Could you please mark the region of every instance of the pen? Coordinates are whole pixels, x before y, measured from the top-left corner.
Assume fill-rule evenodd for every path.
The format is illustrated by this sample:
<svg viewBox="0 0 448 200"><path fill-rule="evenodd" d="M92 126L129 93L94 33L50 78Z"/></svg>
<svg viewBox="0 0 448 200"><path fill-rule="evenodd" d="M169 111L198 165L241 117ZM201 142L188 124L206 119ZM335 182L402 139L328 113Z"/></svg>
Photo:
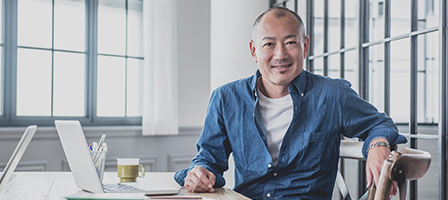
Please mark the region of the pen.
<svg viewBox="0 0 448 200"><path fill-rule="evenodd" d="M96 149L98 144L95 142L93 142L92 145L92 150Z"/></svg>
<svg viewBox="0 0 448 200"><path fill-rule="evenodd" d="M102 143L103 143L106 136L107 135L103 134L98 144L97 152L98 151L99 151L102 145Z"/></svg>
<svg viewBox="0 0 448 200"><path fill-rule="evenodd" d="M107 135L103 134L100 140L96 149L96 151L100 151L101 145L102 147L102 143L103 143L106 136ZM95 161L98 155L98 153L96 153L93 159Z"/></svg>
<svg viewBox="0 0 448 200"><path fill-rule="evenodd" d="M93 151L92 144L90 144L89 147L91 154L92 159L94 157L94 153L91 152Z"/></svg>
<svg viewBox="0 0 448 200"><path fill-rule="evenodd" d="M175 199L202 199L202 196L198 195L179 195L177 196L149 196L150 199L168 199L166 200Z"/></svg>

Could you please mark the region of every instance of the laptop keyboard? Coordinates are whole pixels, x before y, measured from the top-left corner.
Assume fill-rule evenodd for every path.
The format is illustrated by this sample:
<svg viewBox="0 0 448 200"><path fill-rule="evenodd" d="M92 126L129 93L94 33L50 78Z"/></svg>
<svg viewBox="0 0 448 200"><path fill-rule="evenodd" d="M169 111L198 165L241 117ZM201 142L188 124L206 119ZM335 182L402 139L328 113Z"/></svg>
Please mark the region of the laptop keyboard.
<svg viewBox="0 0 448 200"><path fill-rule="evenodd" d="M111 183L109 184L103 184L103 188L106 193L111 192L129 192L136 191L140 191L143 190L137 187L131 186L126 184L116 183Z"/></svg>

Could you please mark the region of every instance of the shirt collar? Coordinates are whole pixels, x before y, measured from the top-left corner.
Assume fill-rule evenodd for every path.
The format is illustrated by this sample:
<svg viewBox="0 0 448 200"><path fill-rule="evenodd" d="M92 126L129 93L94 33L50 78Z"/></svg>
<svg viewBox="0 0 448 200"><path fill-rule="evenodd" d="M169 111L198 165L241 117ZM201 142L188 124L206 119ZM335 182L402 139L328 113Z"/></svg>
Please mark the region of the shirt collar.
<svg viewBox="0 0 448 200"><path fill-rule="evenodd" d="M307 75L309 72L303 69L301 73L294 79L293 78L292 84L298 91L302 96L306 94L305 93ZM253 77L252 78L251 82L251 86L254 97L257 97L257 82L258 80L261 76L261 74L258 69L257 70Z"/></svg>
<svg viewBox="0 0 448 200"><path fill-rule="evenodd" d="M300 95L303 96L305 95L305 90L307 82L307 79L308 71L307 71L303 69L301 73L292 81L292 85L294 85L296 89L297 88Z"/></svg>
<svg viewBox="0 0 448 200"><path fill-rule="evenodd" d="M258 69L257 69L256 73L252 76L252 79L250 85L251 83L252 93L254 98L254 102L258 97L256 96L258 95L257 92L257 82L258 80L261 76L261 74Z"/></svg>

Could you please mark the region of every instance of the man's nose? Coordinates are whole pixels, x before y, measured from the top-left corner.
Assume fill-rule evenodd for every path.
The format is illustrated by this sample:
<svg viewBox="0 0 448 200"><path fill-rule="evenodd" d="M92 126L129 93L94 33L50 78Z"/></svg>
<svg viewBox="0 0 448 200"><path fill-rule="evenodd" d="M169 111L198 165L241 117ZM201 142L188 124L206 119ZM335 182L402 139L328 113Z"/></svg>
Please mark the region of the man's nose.
<svg viewBox="0 0 448 200"><path fill-rule="evenodd" d="M288 53L286 48L285 45L281 44L283 45L277 45L275 49L274 56L275 59L278 60L283 60L287 58L288 58Z"/></svg>

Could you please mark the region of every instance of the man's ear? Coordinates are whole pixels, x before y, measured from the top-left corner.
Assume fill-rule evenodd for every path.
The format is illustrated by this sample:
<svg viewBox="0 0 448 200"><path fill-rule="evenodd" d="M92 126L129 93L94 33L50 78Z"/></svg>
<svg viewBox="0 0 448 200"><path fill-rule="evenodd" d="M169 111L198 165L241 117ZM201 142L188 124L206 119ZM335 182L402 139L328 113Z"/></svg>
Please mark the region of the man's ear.
<svg viewBox="0 0 448 200"><path fill-rule="evenodd" d="M303 47L304 53L303 51L304 58L304 60L307 56L309 49L309 38L307 35L304 39L303 45L304 49Z"/></svg>
<svg viewBox="0 0 448 200"><path fill-rule="evenodd" d="M258 63L257 56L255 50L256 52L255 44L253 40L250 40L249 44L250 48L251 56L252 56L255 63Z"/></svg>

